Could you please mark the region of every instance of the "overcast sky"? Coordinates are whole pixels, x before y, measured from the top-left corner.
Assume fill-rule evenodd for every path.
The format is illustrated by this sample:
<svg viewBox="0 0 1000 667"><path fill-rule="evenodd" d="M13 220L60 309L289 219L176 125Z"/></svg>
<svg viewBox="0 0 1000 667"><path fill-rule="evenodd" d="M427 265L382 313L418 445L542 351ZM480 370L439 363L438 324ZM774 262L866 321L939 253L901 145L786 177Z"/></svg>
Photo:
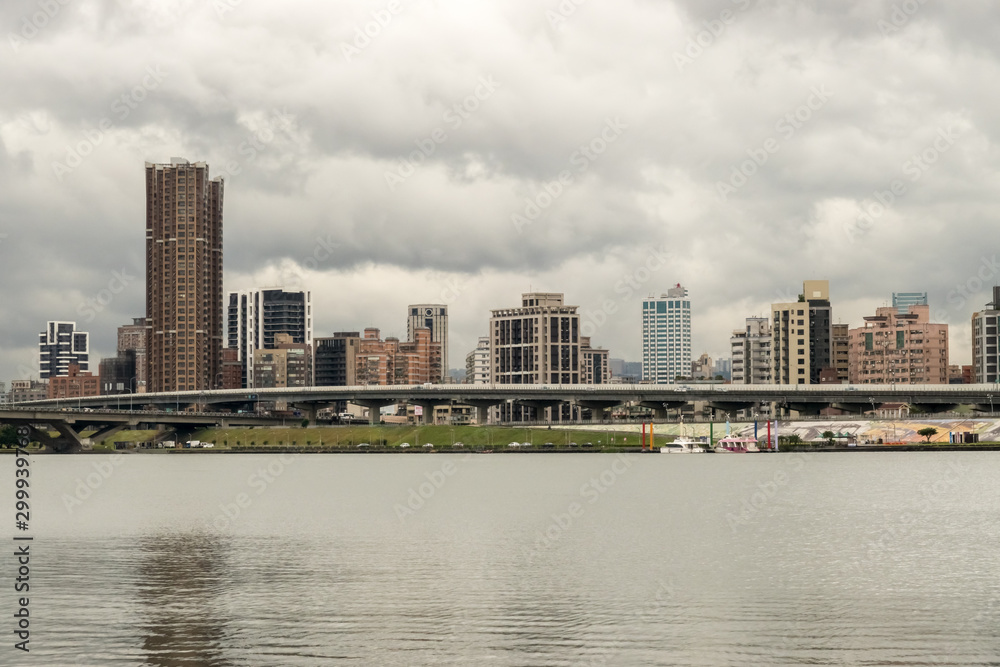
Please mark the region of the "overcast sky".
<svg viewBox="0 0 1000 667"><path fill-rule="evenodd" d="M949 2L754 0L376 0L372 2L229 0L8 0L0 4L0 255L5 277L0 326L0 379L25 377L37 367L37 335L47 320L74 320L91 334L94 360L114 353L116 327L144 314L144 161L167 162L173 155L208 162L213 176L225 176L225 289L279 285L312 289L317 335L372 326L404 338L407 303L446 302L451 312L450 366L458 367L488 328L489 309L519 305L522 291L558 291L583 312L595 344L631 361L640 359L640 300L680 282L690 290L694 355L727 356L730 332L777 301L794 300L804 279L830 279L835 321L857 325L896 291L928 291L933 319L950 323L952 363L970 363L969 320L1000 276L995 238L1000 182L998 171L1000 5L991 0Z"/></svg>

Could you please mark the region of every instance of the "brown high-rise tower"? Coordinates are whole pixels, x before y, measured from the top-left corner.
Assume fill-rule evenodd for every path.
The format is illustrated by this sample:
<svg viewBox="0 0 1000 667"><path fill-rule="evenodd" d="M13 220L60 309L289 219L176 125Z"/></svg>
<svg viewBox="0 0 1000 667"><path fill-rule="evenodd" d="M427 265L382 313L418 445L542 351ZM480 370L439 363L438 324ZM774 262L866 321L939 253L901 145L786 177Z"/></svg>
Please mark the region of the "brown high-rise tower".
<svg viewBox="0 0 1000 667"><path fill-rule="evenodd" d="M152 392L212 389L218 384L223 334L222 325L223 291L223 178L209 179L209 167L205 162L192 163L173 157L170 164L146 163L146 312L149 331L147 346L147 390Z"/></svg>

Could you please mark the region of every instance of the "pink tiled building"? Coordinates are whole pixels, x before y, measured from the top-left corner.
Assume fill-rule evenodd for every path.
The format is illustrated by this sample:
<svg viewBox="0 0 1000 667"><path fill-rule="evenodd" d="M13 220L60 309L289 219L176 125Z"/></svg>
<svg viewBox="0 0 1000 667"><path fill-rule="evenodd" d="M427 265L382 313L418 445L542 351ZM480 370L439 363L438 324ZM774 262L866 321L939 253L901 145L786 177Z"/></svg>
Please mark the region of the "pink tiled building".
<svg viewBox="0 0 1000 667"><path fill-rule="evenodd" d="M874 316L865 317L865 325L849 330L849 382L861 384L947 384L949 380L949 356L948 325L931 323L929 319L929 307L925 305L911 305L906 313L902 313L895 307L879 307Z"/></svg>

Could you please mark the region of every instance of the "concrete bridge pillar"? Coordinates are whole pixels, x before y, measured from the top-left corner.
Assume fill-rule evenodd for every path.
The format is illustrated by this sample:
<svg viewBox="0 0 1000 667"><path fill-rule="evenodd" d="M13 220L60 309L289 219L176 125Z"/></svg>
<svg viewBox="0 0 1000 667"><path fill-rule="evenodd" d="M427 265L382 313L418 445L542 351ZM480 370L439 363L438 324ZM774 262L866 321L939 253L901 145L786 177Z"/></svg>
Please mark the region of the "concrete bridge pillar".
<svg viewBox="0 0 1000 667"><path fill-rule="evenodd" d="M422 414L418 422L425 425L434 425L434 411L437 404L436 402L411 400L409 403L416 406L420 406L422 409Z"/></svg>
<svg viewBox="0 0 1000 667"><path fill-rule="evenodd" d="M396 404L396 401L384 399L354 399L352 402L369 410L369 424L374 425L380 423L380 411L382 407Z"/></svg>
<svg viewBox="0 0 1000 667"><path fill-rule="evenodd" d="M487 425L490 408L503 402L502 400L463 400L461 404L470 406L475 409L476 421L479 426Z"/></svg>

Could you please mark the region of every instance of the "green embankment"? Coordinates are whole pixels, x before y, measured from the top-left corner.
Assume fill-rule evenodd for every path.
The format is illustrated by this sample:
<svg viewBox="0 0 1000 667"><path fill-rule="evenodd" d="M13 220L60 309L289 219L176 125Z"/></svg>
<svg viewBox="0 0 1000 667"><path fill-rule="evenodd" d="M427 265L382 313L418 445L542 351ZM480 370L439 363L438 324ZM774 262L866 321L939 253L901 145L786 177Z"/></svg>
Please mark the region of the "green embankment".
<svg viewBox="0 0 1000 667"><path fill-rule="evenodd" d="M452 442L463 442L467 448L505 450L511 442L530 442L535 449L543 449L545 443L552 443L554 450L589 449L584 443L592 443L592 449L638 448L640 437L634 433L533 428L458 426L379 426L355 425L351 426L303 428L296 427L274 428L212 428L195 431L189 439L213 443L216 449L238 450L272 448L319 449L358 449L358 444L367 443L373 448L398 449L402 443L409 443L412 450L424 450L423 444L432 443L436 449L452 449ZM145 442L153 440L155 431L121 431L101 444L105 447L113 447L114 441ZM672 440L672 436L656 436L656 444L660 445ZM569 446L575 442L577 447Z"/></svg>

